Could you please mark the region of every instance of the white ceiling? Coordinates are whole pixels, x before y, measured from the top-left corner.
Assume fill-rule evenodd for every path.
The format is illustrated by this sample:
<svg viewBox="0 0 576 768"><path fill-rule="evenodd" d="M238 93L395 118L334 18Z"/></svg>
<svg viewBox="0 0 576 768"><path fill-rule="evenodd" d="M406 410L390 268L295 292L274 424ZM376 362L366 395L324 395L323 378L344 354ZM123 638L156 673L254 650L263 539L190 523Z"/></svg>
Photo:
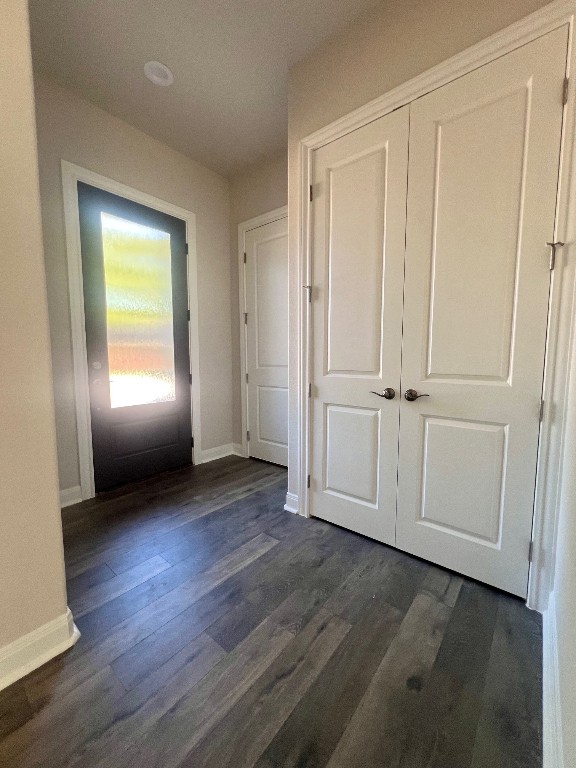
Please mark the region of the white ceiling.
<svg viewBox="0 0 576 768"><path fill-rule="evenodd" d="M283 151L287 140L287 69L366 9L375 4L376 0L30 0L34 65L37 72L48 74L106 110L227 177L259 159ZM149 60L159 60L171 68L176 80L170 88L154 86L143 75L143 64Z"/></svg>

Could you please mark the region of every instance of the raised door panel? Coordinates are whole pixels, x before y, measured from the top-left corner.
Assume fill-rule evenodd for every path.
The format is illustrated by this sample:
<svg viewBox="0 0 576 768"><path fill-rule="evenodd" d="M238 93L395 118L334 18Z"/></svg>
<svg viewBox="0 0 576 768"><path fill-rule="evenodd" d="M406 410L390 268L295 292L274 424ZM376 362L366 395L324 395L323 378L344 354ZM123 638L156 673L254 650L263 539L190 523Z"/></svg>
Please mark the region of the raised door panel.
<svg viewBox="0 0 576 768"><path fill-rule="evenodd" d="M329 299L327 303L326 373L333 374L379 375L381 370L383 308L382 288L384 215L387 150L384 146L336 164L328 170L328 201L329 205L327 271L326 280Z"/></svg>
<svg viewBox="0 0 576 768"><path fill-rule="evenodd" d="M526 170L525 155L530 85L524 82L514 89L491 94L479 103L466 105L436 121L434 149L436 164L433 197L434 230L431 257L431 283L427 377L506 381L509 377L513 321L515 314L515 288L520 244L518 236L523 214L523 185Z"/></svg>
<svg viewBox="0 0 576 768"><path fill-rule="evenodd" d="M328 404L325 406L324 425L325 443L324 448L325 462L323 484L326 493L348 500L376 508L378 503L380 414L379 410L339 406Z"/></svg>
<svg viewBox="0 0 576 768"><path fill-rule="evenodd" d="M287 220L283 218L248 231L245 237L246 262L245 273L247 320L247 389L249 444L249 454L254 457L287 466L288 420L288 265Z"/></svg>
<svg viewBox="0 0 576 768"><path fill-rule="evenodd" d="M257 440L283 446L287 446L287 421L285 417L288 407L288 392L286 387L258 386L257 395Z"/></svg>
<svg viewBox="0 0 576 768"><path fill-rule="evenodd" d="M421 98L411 105L410 159L408 192L402 386L429 395L401 405L397 543L398 547L522 596L526 595L550 279L546 241L553 237L562 111L561 95L566 59L567 29L553 32Z"/></svg>
<svg viewBox="0 0 576 768"><path fill-rule="evenodd" d="M312 451L310 504L311 514L385 542L394 543L398 433L398 398L389 401L377 395L387 386L399 391L400 377L403 263L408 131L408 108L386 116L314 152L312 217L313 281Z"/></svg>
<svg viewBox="0 0 576 768"><path fill-rule="evenodd" d="M271 234L254 245L255 294L256 350L257 357L256 364L257 368L287 368L288 352L288 297L286 288L288 279L287 248L285 232ZM264 238L264 233L260 233L260 237Z"/></svg>
<svg viewBox="0 0 576 768"><path fill-rule="evenodd" d="M503 425L452 419L428 417L423 420L423 446L421 491L418 520L423 524L473 541L498 545L500 541L505 468L507 427Z"/></svg>

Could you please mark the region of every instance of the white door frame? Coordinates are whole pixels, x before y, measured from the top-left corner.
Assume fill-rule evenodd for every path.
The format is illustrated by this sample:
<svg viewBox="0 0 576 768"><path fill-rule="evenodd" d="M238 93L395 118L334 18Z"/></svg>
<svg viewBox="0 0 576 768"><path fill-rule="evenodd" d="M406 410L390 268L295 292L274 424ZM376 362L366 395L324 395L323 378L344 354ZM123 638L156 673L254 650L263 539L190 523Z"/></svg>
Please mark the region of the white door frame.
<svg viewBox="0 0 576 768"><path fill-rule="evenodd" d="M241 407L242 429L241 456L249 457L249 445L247 437L248 411L248 403L246 375L247 371L247 330L245 321L246 305L245 257L245 238L248 231L287 217L289 212L286 205L243 222L238 225L238 256L239 312L241 379Z"/></svg>
<svg viewBox="0 0 576 768"><path fill-rule="evenodd" d="M558 505L558 492L562 470L561 462L568 386L570 338L576 331L574 312L576 245L576 154L574 147L576 136L576 47L574 43L574 24L576 12L576 0L557 0L534 13L301 140L299 147L299 203L296 211L298 236L297 251L298 283L291 287L291 301L297 308L297 347L298 369L290 378L292 390L297 390L298 413L290 416L298 419L298 466L294 467L297 494L289 493L286 501L302 515L309 516L307 479L309 474L310 420L308 389L310 378L310 306L307 292L301 287L311 285L309 200L312 160L314 150L515 49L563 25L569 25L568 73L569 79L567 104L564 111L555 239L567 243L557 254L556 268L552 274L548 338L545 365L544 396L545 407L541 427L533 527L533 556L530 572L527 604L538 611L545 611L553 581Z"/></svg>
<svg viewBox="0 0 576 768"><path fill-rule="evenodd" d="M191 212L67 161L61 160L66 240L74 376L75 403L81 492L82 500L95 496L89 389L84 304L77 183L80 181L175 217L185 222L188 247L188 304L190 312L189 333L190 363L192 378L191 392L192 430L194 445L191 458L202 456L201 445L198 302L197 285L196 216Z"/></svg>

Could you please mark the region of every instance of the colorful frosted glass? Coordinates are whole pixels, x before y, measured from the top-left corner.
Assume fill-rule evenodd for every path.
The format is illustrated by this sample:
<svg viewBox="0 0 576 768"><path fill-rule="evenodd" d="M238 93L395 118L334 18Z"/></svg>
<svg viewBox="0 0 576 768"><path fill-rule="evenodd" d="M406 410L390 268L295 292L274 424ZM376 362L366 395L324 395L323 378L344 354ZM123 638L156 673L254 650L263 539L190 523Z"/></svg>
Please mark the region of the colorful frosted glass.
<svg viewBox="0 0 576 768"><path fill-rule="evenodd" d="M106 295L108 357L111 407L115 408L175 400L175 385L170 237L168 233L102 212L101 218Z"/></svg>

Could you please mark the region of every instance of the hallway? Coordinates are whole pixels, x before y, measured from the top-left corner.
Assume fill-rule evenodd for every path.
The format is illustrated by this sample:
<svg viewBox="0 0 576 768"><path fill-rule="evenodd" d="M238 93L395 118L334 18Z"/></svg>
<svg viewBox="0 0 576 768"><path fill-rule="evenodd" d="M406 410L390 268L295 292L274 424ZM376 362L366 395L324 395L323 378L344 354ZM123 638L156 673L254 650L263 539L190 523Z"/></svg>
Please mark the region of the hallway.
<svg viewBox="0 0 576 768"><path fill-rule="evenodd" d="M153 478L63 510L69 604L82 635L76 647L0 693L0 765L4 768L83 766L189 768L320 766L355 768L377 766L457 768L541 767L541 618L517 599L321 521L304 519L283 511L286 477L284 469L258 461L232 457Z"/></svg>

